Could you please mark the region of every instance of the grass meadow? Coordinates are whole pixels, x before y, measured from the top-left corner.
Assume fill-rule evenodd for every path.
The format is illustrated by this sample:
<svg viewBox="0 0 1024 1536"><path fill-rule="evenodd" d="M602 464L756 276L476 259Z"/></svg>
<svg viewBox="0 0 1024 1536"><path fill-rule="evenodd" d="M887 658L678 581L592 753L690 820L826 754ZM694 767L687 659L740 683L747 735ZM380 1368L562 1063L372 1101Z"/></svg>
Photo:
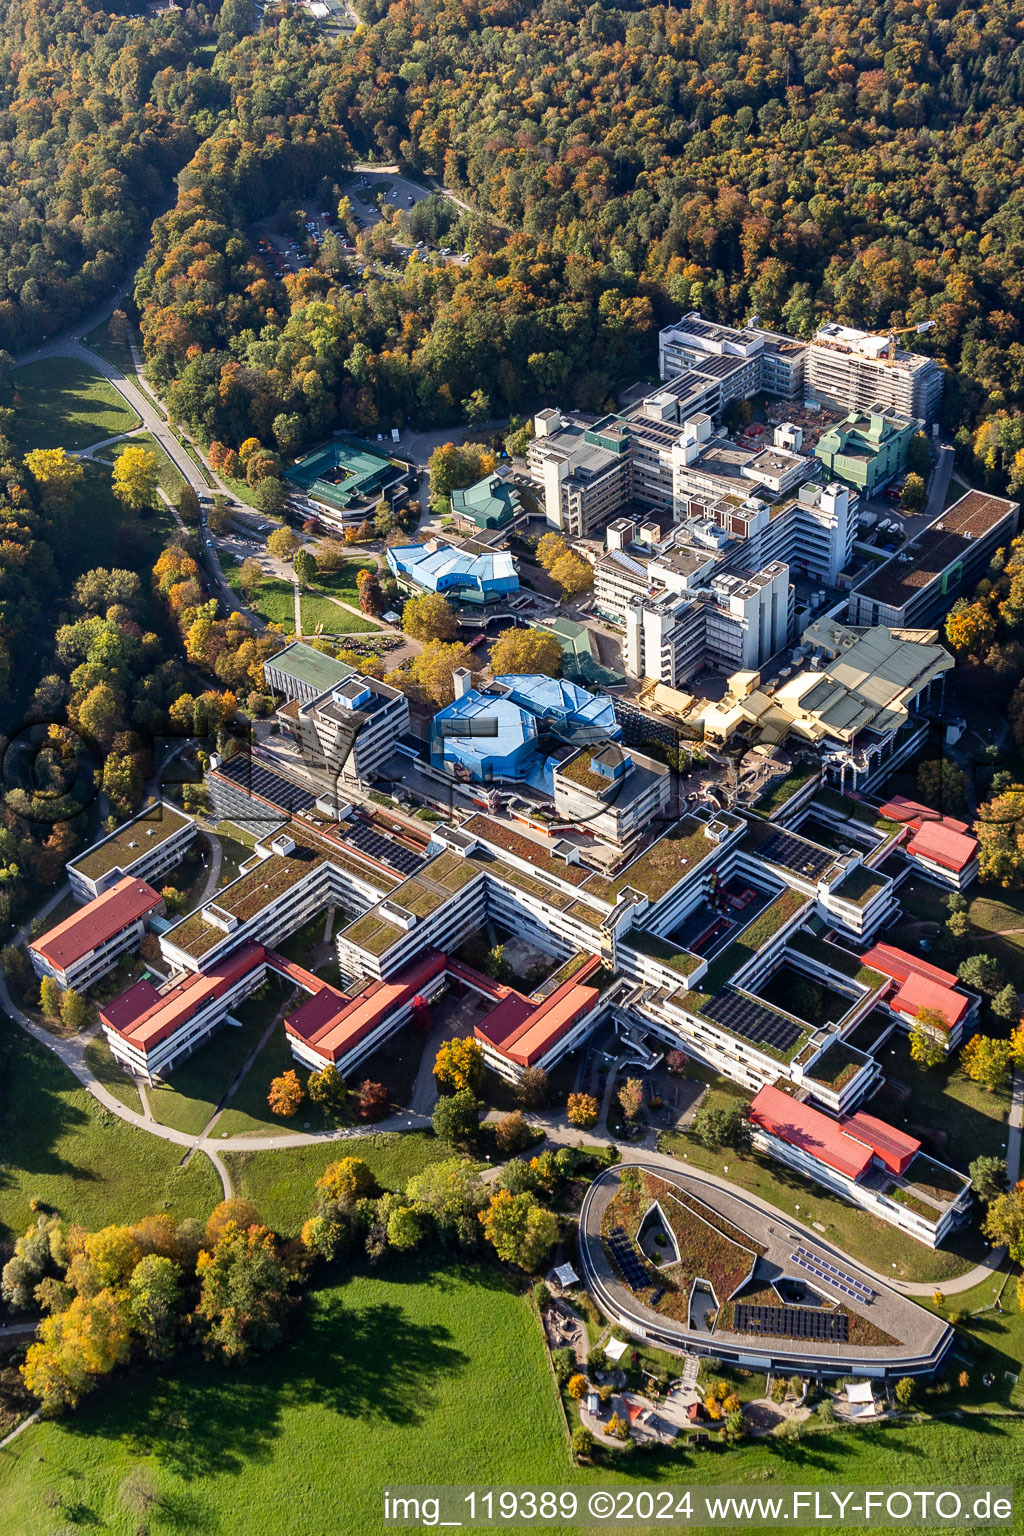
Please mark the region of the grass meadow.
<svg viewBox="0 0 1024 1536"><path fill-rule="evenodd" d="M129 432L141 425L141 418L107 379L83 362L70 358L52 358L17 369L12 379L16 392L16 414L13 433L15 445L21 453L34 448L63 447L69 451L81 449L120 433Z"/></svg>

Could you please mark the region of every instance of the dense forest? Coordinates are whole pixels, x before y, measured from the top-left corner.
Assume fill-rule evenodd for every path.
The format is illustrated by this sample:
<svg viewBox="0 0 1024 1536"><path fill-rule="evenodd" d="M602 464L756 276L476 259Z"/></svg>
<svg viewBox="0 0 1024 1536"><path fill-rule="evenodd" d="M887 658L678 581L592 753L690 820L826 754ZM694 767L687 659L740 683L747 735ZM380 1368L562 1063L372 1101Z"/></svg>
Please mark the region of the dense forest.
<svg viewBox="0 0 1024 1536"><path fill-rule="evenodd" d="M235 446L250 436L288 452L335 426L456 421L473 400L502 415L554 398L599 407L625 379L651 368L655 327L688 306L730 321L750 315L806 336L824 316L876 326L933 318L927 345L949 366L946 415L966 448L985 417L991 418L979 454L992 479L1015 473L1024 378L1021 308L1024 202L1019 150L1024 124L1024 5L849 1L827 7L777 0L629 8L604 1L363 0L364 24L350 40L326 37L309 17L282 7L256 32L244 0L152 19L107 15L76 0L3 0L3 174L0 178L0 340L11 350L75 317L127 262L140 231L155 218L152 245L135 287L151 375L189 426ZM368 156L441 181L478 212L463 242L473 255L464 267L413 259L351 293L336 250L312 269L278 279L261 258L252 225L264 216L335 200L347 166Z"/></svg>
<svg viewBox="0 0 1024 1536"><path fill-rule="evenodd" d="M454 419L476 390L500 413L554 397L592 405L651 361L654 327L687 306L730 320L750 314L804 335L824 316L875 325L934 318L929 344L951 369L946 408L955 427L1024 400L1024 350L1020 335L1022 196L1019 156L1024 85L1020 5L961 12L952 4L703 4L635 10L563 0L471 6L447 0L403 0L367 14L368 25L349 42L325 42L308 21L293 15L218 56L212 74L230 87L231 113L189 164L176 210L158 224L153 250L137 288L154 378L177 381L175 406L190 423L220 438L271 437L278 416L310 438L334 424ZM368 155L439 177L494 223L478 226L472 261L453 272L413 260L399 277L368 282L365 297L344 294L339 272L304 273L277 283L248 241L246 224L287 197L317 199L350 158ZM996 444L994 471L1006 470L1017 450Z"/></svg>
<svg viewBox="0 0 1024 1536"><path fill-rule="evenodd" d="M213 127L223 102L208 70L194 67L200 25L191 13L152 20L108 14L75 0L49 6L5 0L0 5L0 345L15 353L65 326L112 290L133 253L139 253L155 211L172 197L174 176Z"/></svg>

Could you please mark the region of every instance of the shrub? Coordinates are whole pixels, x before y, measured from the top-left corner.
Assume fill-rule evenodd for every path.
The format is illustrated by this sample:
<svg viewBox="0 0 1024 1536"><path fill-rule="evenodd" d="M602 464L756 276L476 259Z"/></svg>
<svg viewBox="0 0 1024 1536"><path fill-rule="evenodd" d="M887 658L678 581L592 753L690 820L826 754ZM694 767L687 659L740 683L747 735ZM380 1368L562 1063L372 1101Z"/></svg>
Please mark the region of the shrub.
<svg viewBox="0 0 1024 1536"><path fill-rule="evenodd" d="M498 1120L494 1128L495 1142L499 1151L506 1154L513 1154L527 1147L534 1139L534 1130L527 1122L521 1111L514 1111Z"/></svg>

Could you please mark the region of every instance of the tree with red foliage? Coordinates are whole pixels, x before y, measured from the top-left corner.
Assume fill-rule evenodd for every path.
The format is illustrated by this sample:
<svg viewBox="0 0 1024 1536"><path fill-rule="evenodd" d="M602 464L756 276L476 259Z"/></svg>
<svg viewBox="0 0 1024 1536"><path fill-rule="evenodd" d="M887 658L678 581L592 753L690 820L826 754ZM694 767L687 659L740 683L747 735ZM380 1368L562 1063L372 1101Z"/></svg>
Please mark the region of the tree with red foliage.
<svg viewBox="0 0 1024 1536"><path fill-rule="evenodd" d="M359 1114L362 1119L370 1121L380 1119L387 1115L390 1109L390 1095L386 1085L366 1079L361 1085L359 1092Z"/></svg>

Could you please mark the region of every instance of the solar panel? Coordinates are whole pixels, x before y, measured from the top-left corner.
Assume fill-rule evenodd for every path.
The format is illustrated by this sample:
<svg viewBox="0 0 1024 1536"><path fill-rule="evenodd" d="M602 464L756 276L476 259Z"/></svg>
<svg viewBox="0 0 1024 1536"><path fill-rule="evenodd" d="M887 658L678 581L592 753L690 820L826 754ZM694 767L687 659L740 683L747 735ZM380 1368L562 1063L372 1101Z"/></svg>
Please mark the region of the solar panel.
<svg viewBox="0 0 1024 1536"><path fill-rule="evenodd" d="M825 1342L848 1342L849 1318L842 1312L827 1312L816 1309L743 1303L736 1303L733 1318L735 1331Z"/></svg>
<svg viewBox="0 0 1024 1536"><path fill-rule="evenodd" d="M356 822L347 833L346 841L359 851L407 876L417 873L423 865L424 859L371 827Z"/></svg>
<svg viewBox="0 0 1024 1536"><path fill-rule="evenodd" d="M795 1046L803 1032L800 1025L776 1013L755 999L736 992L725 991L712 999L702 1010L705 1016L719 1023L754 1044L763 1043L783 1053L787 1052Z"/></svg>
<svg viewBox="0 0 1024 1536"><path fill-rule="evenodd" d="M651 1283L649 1277L639 1261L635 1249L623 1228L617 1227L612 1229L607 1239L607 1246L627 1286L635 1292L648 1289Z"/></svg>
<svg viewBox="0 0 1024 1536"><path fill-rule="evenodd" d="M315 806L316 799L315 795L268 769L241 752L220 765L218 772L236 784L247 793L258 796L269 803L287 811L307 811Z"/></svg>
<svg viewBox="0 0 1024 1536"><path fill-rule="evenodd" d="M819 878L835 861L834 853L820 848L790 833L777 830L761 843L758 849L759 855L767 861L812 878Z"/></svg>
<svg viewBox="0 0 1024 1536"><path fill-rule="evenodd" d="M868 1303L872 1301L876 1293L873 1289L820 1255L815 1254L800 1245L790 1257L798 1265L853 1298Z"/></svg>

